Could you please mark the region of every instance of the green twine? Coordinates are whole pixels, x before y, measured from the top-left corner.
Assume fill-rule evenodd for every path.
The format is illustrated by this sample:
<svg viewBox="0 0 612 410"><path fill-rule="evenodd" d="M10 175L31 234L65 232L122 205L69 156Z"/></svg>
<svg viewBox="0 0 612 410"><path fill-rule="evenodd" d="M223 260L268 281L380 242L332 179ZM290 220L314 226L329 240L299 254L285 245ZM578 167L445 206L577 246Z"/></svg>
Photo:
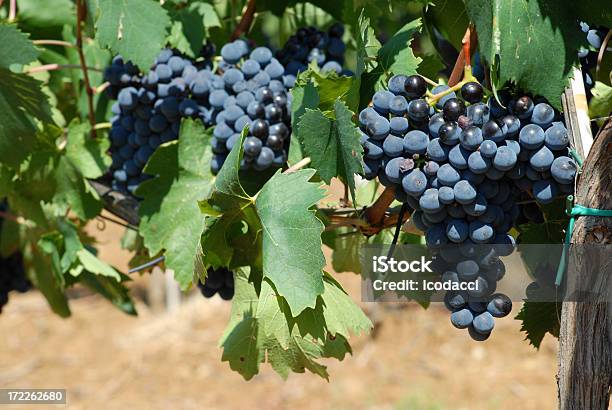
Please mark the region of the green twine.
<svg viewBox="0 0 612 410"><path fill-rule="evenodd" d="M581 216L612 217L612 210L603 210L592 208L588 208L581 205L575 204L571 208L571 206L573 200L573 196L568 196L568 208L570 207L568 214L570 217L568 228L566 234L565 241L555 281L555 286L560 286L562 281L567 262L567 249L568 251L575 223L575 218Z"/></svg>
<svg viewBox="0 0 612 410"><path fill-rule="evenodd" d="M575 150L571 149L569 152L570 156L577 162L580 168L581 168L583 164L583 160L580 156Z"/></svg>

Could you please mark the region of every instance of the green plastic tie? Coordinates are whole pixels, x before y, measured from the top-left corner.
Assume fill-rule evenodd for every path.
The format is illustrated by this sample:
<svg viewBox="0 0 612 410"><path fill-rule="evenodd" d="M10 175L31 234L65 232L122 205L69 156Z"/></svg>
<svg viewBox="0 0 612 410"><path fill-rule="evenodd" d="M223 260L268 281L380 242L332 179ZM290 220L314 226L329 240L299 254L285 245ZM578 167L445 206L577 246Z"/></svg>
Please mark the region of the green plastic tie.
<svg viewBox="0 0 612 410"><path fill-rule="evenodd" d="M559 265L555 282L555 286L560 286L562 281L567 262L567 252L569 248L570 242L574 227L576 217L583 216L612 217L612 210L603 210L585 207L581 205L575 204L568 213L570 217L568 228L566 234L565 241ZM568 197L568 201L573 201L572 196Z"/></svg>

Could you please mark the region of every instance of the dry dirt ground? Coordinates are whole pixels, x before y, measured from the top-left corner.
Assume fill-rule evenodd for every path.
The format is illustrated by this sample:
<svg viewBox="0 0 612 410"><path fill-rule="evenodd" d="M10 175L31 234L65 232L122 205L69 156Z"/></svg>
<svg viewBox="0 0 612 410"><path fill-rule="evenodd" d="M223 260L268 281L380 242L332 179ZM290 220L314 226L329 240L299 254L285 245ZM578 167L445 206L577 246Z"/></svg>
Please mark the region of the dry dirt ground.
<svg viewBox="0 0 612 410"><path fill-rule="evenodd" d="M547 336L539 352L522 340L518 322L509 318L496 321L496 329L489 341L482 343L473 342L465 332L453 329L443 307L435 306L425 311L415 304L362 305L378 326L375 336L360 336L351 339L354 353L342 362L329 361L330 383L310 374L291 375L285 382L264 364L260 375L247 382L220 361L221 351L217 344L229 315L230 305L216 297L208 301L195 292L185 298L179 308L172 312L156 312L138 300L139 317L125 316L96 295L70 301L74 317L65 320L52 315L40 293L32 292L24 295L14 295L0 318L0 388L67 388L69 409L356 409L551 409L556 407L556 340ZM121 231L111 225L97 235L102 245L100 257L124 268L127 255L115 246ZM360 296L359 279L353 274L339 274L338 278L356 300ZM135 281L134 287L140 289L147 284L147 277ZM41 410L45 406L28 407Z"/></svg>

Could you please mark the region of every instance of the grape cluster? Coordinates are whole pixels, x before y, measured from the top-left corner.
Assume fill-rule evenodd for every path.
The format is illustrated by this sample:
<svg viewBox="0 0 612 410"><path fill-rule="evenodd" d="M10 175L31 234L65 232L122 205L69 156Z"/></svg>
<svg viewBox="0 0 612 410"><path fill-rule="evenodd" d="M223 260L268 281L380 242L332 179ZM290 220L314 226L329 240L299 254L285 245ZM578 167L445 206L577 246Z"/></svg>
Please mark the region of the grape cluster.
<svg viewBox="0 0 612 410"><path fill-rule="evenodd" d="M180 120L185 117L200 118L205 125L210 125L214 113L209 104L210 84L215 78L205 62L193 62L169 49L164 49L159 54L147 75L140 74L137 67L118 56L113 59L111 64L105 71L105 78L110 84L108 91L110 97L118 99L112 107L113 116L111 120L112 126L110 133L112 163L111 168L113 189L120 191L133 193L140 183L149 177L142 171L148 160L160 144L179 138Z"/></svg>
<svg viewBox="0 0 612 410"><path fill-rule="evenodd" d="M289 38L281 50L277 51L276 57L286 68L286 74L296 75L300 72L305 71L310 62L315 61L322 71L327 71L331 70L339 74L343 73L342 66L344 62L344 55L346 47L342 39L344 32L344 26L338 22L329 27L327 33L319 30L314 27L306 27L298 29L296 33Z"/></svg>
<svg viewBox="0 0 612 410"><path fill-rule="evenodd" d="M508 233L519 217L521 210L517 204L524 196L531 197L541 204L551 203L558 196L572 192L577 165L568 155L568 133L562 122L556 121L559 115L547 102L524 96L514 99L501 92L503 107L493 98L483 104L484 90L477 82L464 83L458 95L444 84L433 88L432 94L440 94L432 107L425 98L427 87L422 77L397 75L388 80L388 89L374 93L371 106L360 112L359 121L362 136L364 176L368 179L378 178L383 186L394 187L396 198L413 209L412 220L415 226L425 233L426 244L436 256L437 270L442 273L441 280L455 282L473 281L478 283L478 291L446 293L446 306L452 311L451 321L456 327L467 328L474 339L485 340L495 325L493 318L506 316L512 307L508 296L495 293L496 284L506 272L500 257L509 255L515 247L515 239Z"/></svg>
<svg viewBox="0 0 612 410"><path fill-rule="evenodd" d="M246 41L238 40L223 46L221 52L223 72L213 76L209 82L209 101L215 126L211 143L214 156L211 162L211 171L216 174L222 166L228 154L237 142L244 127L248 125L248 135L243 143L244 155L241 165L241 170L253 169L257 171L262 171L272 167L281 167L286 163L291 131L290 127L291 95L288 91L295 83L295 75L285 75L285 68L273 55L272 51L266 47L258 47L250 51Z"/></svg>
<svg viewBox="0 0 612 410"><path fill-rule="evenodd" d="M217 269L209 268L208 270L206 279L204 283L198 282L198 286L202 294L206 298L210 298L217 294L224 300L231 300L234 295L234 279L233 272L223 267Z"/></svg>
<svg viewBox="0 0 612 410"><path fill-rule="evenodd" d="M8 303L9 297L9 293L12 291L23 293L27 292L32 286L25 273L22 256L20 252L16 252L6 258L1 256L0 257L0 313L2 312L2 308ZM0 210L6 212L7 209L6 202L0 202ZM2 228L2 220L0 217L0 231Z"/></svg>
<svg viewBox="0 0 612 410"><path fill-rule="evenodd" d="M580 28L586 37L589 47L581 47L578 54L582 68L583 79L587 93L587 97L590 98L591 96L590 90L594 87L594 82L590 72L597 66L598 52L609 29L604 27L592 28L585 22L580 22Z"/></svg>

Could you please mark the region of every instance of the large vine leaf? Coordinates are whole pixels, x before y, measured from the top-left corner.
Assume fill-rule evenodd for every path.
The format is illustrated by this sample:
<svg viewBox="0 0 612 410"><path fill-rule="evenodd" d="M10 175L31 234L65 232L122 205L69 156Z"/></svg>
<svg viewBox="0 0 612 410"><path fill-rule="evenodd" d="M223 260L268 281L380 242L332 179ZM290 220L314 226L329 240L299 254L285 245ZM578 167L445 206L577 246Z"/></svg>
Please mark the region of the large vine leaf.
<svg viewBox="0 0 612 410"><path fill-rule="evenodd" d="M359 134L352 121L353 114L342 101L338 100L333 104L332 120L321 111L307 109L305 113L300 120L298 127L303 147L306 154L312 159L312 163L323 180L329 184L334 176L340 177L349 187L353 200L355 196L355 186L354 175L362 172L361 156L363 149L359 142Z"/></svg>
<svg viewBox="0 0 612 410"><path fill-rule="evenodd" d="M156 55L164 45L170 20L167 14L158 1L150 0L99 0L99 16L96 24L97 30L96 38L102 46L109 48L116 54L121 54L126 60L130 60L146 72L153 62Z"/></svg>
<svg viewBox="0 0 612 410"><path fill-rule="evenodd" d="M378 51L378 61L383 70L389 73L396 74L403 74L408 75L415 74L421 59L415 56L410 46L414 35L420 31L421 27L421 19L416 19L406 24L395 33Z"/></svg>
<svg viewBox="0 0 612 410"><path fill-rule="evenodd" d="M267 361L278 374L285 378L292 372L302 373L306 369L324 378L328 378L327 368L316 361L321 358L332 357L342 360L351 350L347 340L349 333L357 333L371 329L371 323L334 280L327 276L324 281L325 291L318 299L315 310L309 308L293 319L286 301L278 293L268 280L262 280L259 295L256 287L249 279L248 272L240 270L235 275L235 293L230 321L220 342L224 350L222 360L229 362L231 368L248 380L258 373L260 363Z"/></svg>
<svg viewBox="0 0 612 410"><path fill-rule="evenodd" d="M298 123L307 108L314 109L318 107L320 101L318 93L312 82L309 82L304 85L297 84L292 90L291 120L292 122L292 140L295 142L290 144L288 155L288 162L293 165L303 158L303 155L301 147L301 137L299 132Z"/></svg>
<svg viewBox="0 0 612 410"><path fill-rule="evenodd" d="M546 333L550 333L553 337L558 337L560 328L559 318L561 314L561 304L553 302L532 302L526 301L523 305L520 311L514 319L522 321L521 330L526 333L525 339L529 341L538 350Z"/></svg>
<svg viewBox="0 0 612 410"><path fill-rule="evenodd" d="M277 172L264 186L257 196L256 207L263 229L263 274L272 281L278 291L286 300L294 316L298 314L306 308L315 306L317 296L323 293L322 268L326 262L321 249L322 245L321 236L324 226L309 208L313 206L324 197L324 192L317 183L308 182L316 171L308 169L286 174Z"/></svg>
<svg viewBox="0 0 612 410"><path fill-rule="evenodd" d="M27 35L23 33L14 25L0 23L0 40L5 46L0 49L0 68L9 68L13 65L25 65L33 61L38 57L39 53L33 43L29 40Z"/></svg>
<svg viewBox="0 0 612 410"><path fill-rule="evenodd" d="M500 0L466 0L467 13L476 26L481 54L489 64L498 64L500 85L510 80L524 89L547 98L552 105L561 110L560 96L567 84L573 64L577 62L577 50L584 38L584 34L580 32L572 6L567 6L548 0L533 1L527 0L506 1Z"/></svg>
<svg viewBox="0 0 612 410"><path fill-rule="evenodd" d="M73 121L68 128L66 148L65 153L57 152L54 173L54 181L55 191L54 200L67 206L82 220L90 219L98 215L102 208L102 204L98 194L88 183L87 178L94 179L102 176L110 164L110 159L105 153L109 146L109 142L106 138L100 137L93 139L90 134L90 125L86 123L80 123Z"/></svg>
<svg viewBox="0 0 612 410"><path fill-rule="evenodd" d="M155 177L141 184L136 194L143 198L139 210L141 219L140 230L145 245L152 255L165 251L166 265L174 271L177 280L184 290L191 285L196 264L200 251L198 250L201 236L204 230L204 218L198 206L198 201L206 197L212 186L213 176L210 172L210 161L212 154L209 148L210 134L199 121L188 119L183 121L179 140L162 146L153 154L144 171Z"/></svg>
<svg viewBox="0 0 612 410"><path fill-rule="evenodd" d="M198 57L209 28L220 27L221 23L213 5L199 1L185 5L178 10L171 11L171 15L173 21L168 40L171 46L175 47L180 51L192 57Z"/></svg>
<svg viewBox="0 0 612 410"><path fill-rule="evenodd" d="M245 129L241 134L240 139L229 154L215 180L214 189L208 199L200 202L200 208L203 214L207 215L206 228L202 238L202 246L204 254L204 262L211 265L235 267L247 265L261 265L260 257L261 241L259 233L261 229L260 223L254 209L254 200L245 191L240 181L240 164L243 153L243 142L249 130Z"/></svg>
<svg viewBox="0 0 612 410"><path fill-rule="evenodd" d="M42 83L26 75L14 73L4 68L0 68L0 161L10 166L17 166L29 154L33 147L36 139L35 135L36 129L30 115L46 122L52 122L50 109L46 95L41 90Z"/></svg>

